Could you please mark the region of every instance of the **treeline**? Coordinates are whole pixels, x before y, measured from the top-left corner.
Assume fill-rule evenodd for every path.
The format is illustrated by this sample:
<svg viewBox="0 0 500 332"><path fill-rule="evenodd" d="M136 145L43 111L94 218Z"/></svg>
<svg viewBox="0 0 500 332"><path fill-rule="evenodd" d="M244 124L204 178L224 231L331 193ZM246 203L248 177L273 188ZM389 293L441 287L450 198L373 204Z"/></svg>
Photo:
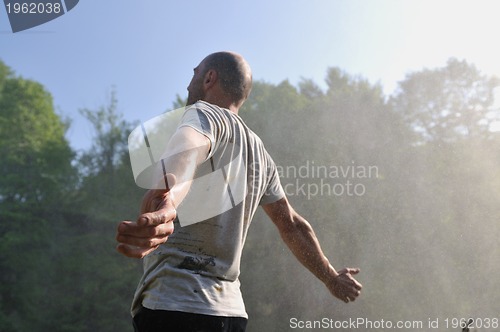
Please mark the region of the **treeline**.
<svg viewBox="0 0 500 332"><path fill-rule="evenodd" d="M277 85L257 81L240 115L263 140L280 169L301 172L282 172L282 182L292 203L312 224L334 267L359 266L362 270L359 279L366 289L355 303L346 305L332 298L320 282L298 264L282 243L273 225L262 213L258 213L249 233L242 264L242 287L250 318L248 331L291 331L290 320L311 321L326 318L338 321L361 318L373 321L423 321L424 331L429 319L464 318L498 317L500 237L500 134L490 130L500 114L493 95L500 84L496 78L483 74L472 64L451 58L444 67L409 73L391 97L384 95L382 87L334 68L327 70L325 90L309 79L294 86L285 81ZM119 220L136 218L143 191L134 184L126 146L128 134L137 124L123 120L116 96L112 93L107 104L96 110L80 110L95 129L92 148L82 153L73 152L64 135L71 122L56 115L50 93L40 84L15 75L6 65L0 64L0 331L131 331L129 312L130 301L141 273L140 261L123 258L115 252L115 227ZM364 328L373 331L385 328Z"/></svg>

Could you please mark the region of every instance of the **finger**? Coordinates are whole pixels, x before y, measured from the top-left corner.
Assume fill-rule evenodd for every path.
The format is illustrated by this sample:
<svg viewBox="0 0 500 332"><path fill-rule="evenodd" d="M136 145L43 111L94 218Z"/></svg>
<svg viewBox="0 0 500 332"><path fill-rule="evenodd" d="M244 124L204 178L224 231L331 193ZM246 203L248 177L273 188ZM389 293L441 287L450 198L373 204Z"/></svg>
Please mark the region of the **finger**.
<svg viewBox="0 0 500 332"><path fill-rule="evenodd" d="M145 238L126 235L117 235L117 241L122 244L140 248L148 249L156 247L168 241L168 236Z"/></svg>
<svg viewBox="0 0 500 332"><path fill-rule="evenodd" d="M356 297L353 295L349 295L348 298L348 300L352 302L356 300Z"/></svg>
<svg viewBox="0 0 500 332"><path fill-rule="evenodd" d="M125 224L120 227L116 237L117 242L136 246L145 247L151 247L160 244L164 243L168 238L174 231L173 223L167 223L156 226L138 226L133 223L129 225Z"/></svg>
<svg viewBox="0 0 500 332"><path fill-rule="evenodd" d="M343 286L351 288L357 291L362 289L362 284L358 282L355 278L348 274L343 274L345 282Z"/></svg>
<svg viewBox="0 0 500 332"><path fill-rule="evenodd" d="M338 272L340 277L340 275L344 275L348 277L351 281L353 285L356 289L361 290L362 288L362 284L359 283L356 279L351 276L357 274L361 271L360 270L359 268L344 268Z"/></svg>
<svg viewBox="0 0 500 332"><path fill-rule="evenodd" d="M357 280L352 277L349 277L349 281L347 285L347 287L349 287L355 291L358 291L362 289L362 284L360 284Z"/></svg>
<svg viewBox="0 0 500 332"><path fill-rule="evenodd" d="M159 237L157 238L165 237L171 235L174 231L174 227L173 223L165 223L155 226L141 226L131 222L123 222L119 224L116 237L117 241L125 243L124 237L143 238L152 238Z"/></svg>
<svg viewBox="0 0 500 332"><path fill-rule="evenodd" d="M173 221L176 217L176 213L174 209L164 208L166 209L161 209L156 211L144 213L139 216L137 223L140 226L154 226Z"/></svg>
<svg viewBox="0 0 500 332"><path fill-rule="evenodd" d="M360 269L358 268L344 268L337 272L340 274L358 274L360 271Z"/></svg>
<svg viewBox="0 0 500 332"><path fill-rule="evenodd" d="M147 249L129 246L129 245L122 244L118 244L117 248L116 248L118 252L128 257L133 258L137 258L139 259L144 257L150 253L157 249L157 247Z"/></svg>
<svg viewBox="0 0 500 332"><path fill-rule="evenodd" d="M123 221L118 225L117 232L117 239L118 241L118 236L123 235L127 235L137 237L150 237L155 236L160 234L154 232L158 232L152 227L141 226L134 222L128 221Z"/></svg>
<svg viewBox="0 0 500 332"><path fill-rule="evenodd" d="M348 295L354 297L354 298L358 297L361 293L361 291L357 289L352 289L351 287L351 289L348 293Z"/></svg>
<svg viewBox="0 0 500 332"><path fill-rule="evenodd" d="M362 284L357 281L358 280L353 279L354 283L354 286L358 291L362 289L363 285L362 287Z"/></svg>
<svg viewBox="0 0 500 332"><path fill-rule="evenodd" d="M118 240L118 236L124 234L133 234L134 230L136 227L136 223L134 223L130 221L123 221L119 223L117 227L117 235L116 239Z"/></svg>
<svg viewBox="0 0 500 332"><path fill-rule="evenodd" d="M348 303L350 301L355 301L358 296L360 295L360 291L356 290L354 291L346 292L345 297Z"/></svg>
<svg viewBox="0 0 500 332"><path fill-rule="evenodd" d="M121 231L116 234L116 241L121 243L130 244L135 246L148 247L154 246L166 242L168 237L174 232L174 226L170 223L152 227L139 227L131 225L129 230L121 232ZM137 227L136 231L132 230Z"/></svg>

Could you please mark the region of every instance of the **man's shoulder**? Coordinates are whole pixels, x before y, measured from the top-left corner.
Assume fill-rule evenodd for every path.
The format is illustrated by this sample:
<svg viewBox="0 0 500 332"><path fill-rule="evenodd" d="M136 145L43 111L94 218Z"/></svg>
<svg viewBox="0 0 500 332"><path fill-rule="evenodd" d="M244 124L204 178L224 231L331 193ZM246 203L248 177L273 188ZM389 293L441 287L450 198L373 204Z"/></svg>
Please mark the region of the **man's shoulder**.
<svg viewBox="0 0 500 332"><path fill-rule="evenodd" d="M194 110L200 112L204 114L216 122L224 123L226 126L230 123L233 125L237 123L240 128L244 128L244 132L250 137L251 137L259 144L264 144L259 135L252 130L238 114L236 114L228 109L207 102L202 100L200 100L189 106L188 106L186 110Z"/></svg>
<svg viewBox="0 0 500 332"><path fill-rule="evenodd" d="M186 111L190 110L194 110L202 113L214 119L218 119L220 121L232 123L238 123L248 128L246 124L242 118L237 114L226 108L221 107L215 104L212 104L201 100L186 108Z"/></svg>
<svg viewBox="0 0 500 332"><path fill-rule="evenodd" d="M229 111L217 105L209 103L205 101L201 100L199 100L192 105L187 107L187 109L190 109L191 108L209 112L220 112Z"/></svg>

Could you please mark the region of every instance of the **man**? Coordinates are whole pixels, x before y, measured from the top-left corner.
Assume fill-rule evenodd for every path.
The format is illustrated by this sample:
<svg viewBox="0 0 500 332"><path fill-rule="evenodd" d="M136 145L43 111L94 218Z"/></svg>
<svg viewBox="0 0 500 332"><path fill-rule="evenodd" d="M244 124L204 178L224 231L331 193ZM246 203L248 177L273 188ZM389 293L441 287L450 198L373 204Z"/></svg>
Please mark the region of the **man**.
<svg viewBox="0 0 500 332"><path fill-rule="evenodd" d="M219 52L207 56L194 70L194 75L188 87L188 106L176 132L166 147L165 169L170 174L166 176L166 190L149 190L143 200L141 214L136 222L124 221L118 227L118 251L129 257L144 258L144 273L135 295L132 310L136 331L245 331L247 316L239 288L239 268L241 253L250 221L260 204L278 229L283 240L300 262L322 281L334 296L347 303L358 298L362 286L353 277L360 269L348 268L336 271L325 256L310 224L291 207L281 186L276 166L258 137L239 118L238 111L250 93L252 80L250 67L240 55L229 52ZM219 214L185 227L180 227L179 222L190 218L191 214L180 211L201 210L223 207L221 201L230 201L231 209L220 208ZM218 190L215 182L199 197L199 189L193 189L201 174L214 174L220 170L224 190ZM197 190L199 198L194 202L188 198Z"/></svg>

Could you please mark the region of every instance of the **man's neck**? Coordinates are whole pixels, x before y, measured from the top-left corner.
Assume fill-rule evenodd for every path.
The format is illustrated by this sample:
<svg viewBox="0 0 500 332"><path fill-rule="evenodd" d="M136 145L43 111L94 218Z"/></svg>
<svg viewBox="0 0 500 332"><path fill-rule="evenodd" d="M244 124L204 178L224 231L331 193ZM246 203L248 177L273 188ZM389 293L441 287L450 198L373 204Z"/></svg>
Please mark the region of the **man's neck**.
<svg viewBox="0 0 500 332"><path fill-rule="evenodd" d="M239 106L236 105L232 102L225 100L218 99L216 100L211 100L211 98L206 98L201 100L211 104L227 109L232 112L236 114L238 114L239 110Z"/></svg>

